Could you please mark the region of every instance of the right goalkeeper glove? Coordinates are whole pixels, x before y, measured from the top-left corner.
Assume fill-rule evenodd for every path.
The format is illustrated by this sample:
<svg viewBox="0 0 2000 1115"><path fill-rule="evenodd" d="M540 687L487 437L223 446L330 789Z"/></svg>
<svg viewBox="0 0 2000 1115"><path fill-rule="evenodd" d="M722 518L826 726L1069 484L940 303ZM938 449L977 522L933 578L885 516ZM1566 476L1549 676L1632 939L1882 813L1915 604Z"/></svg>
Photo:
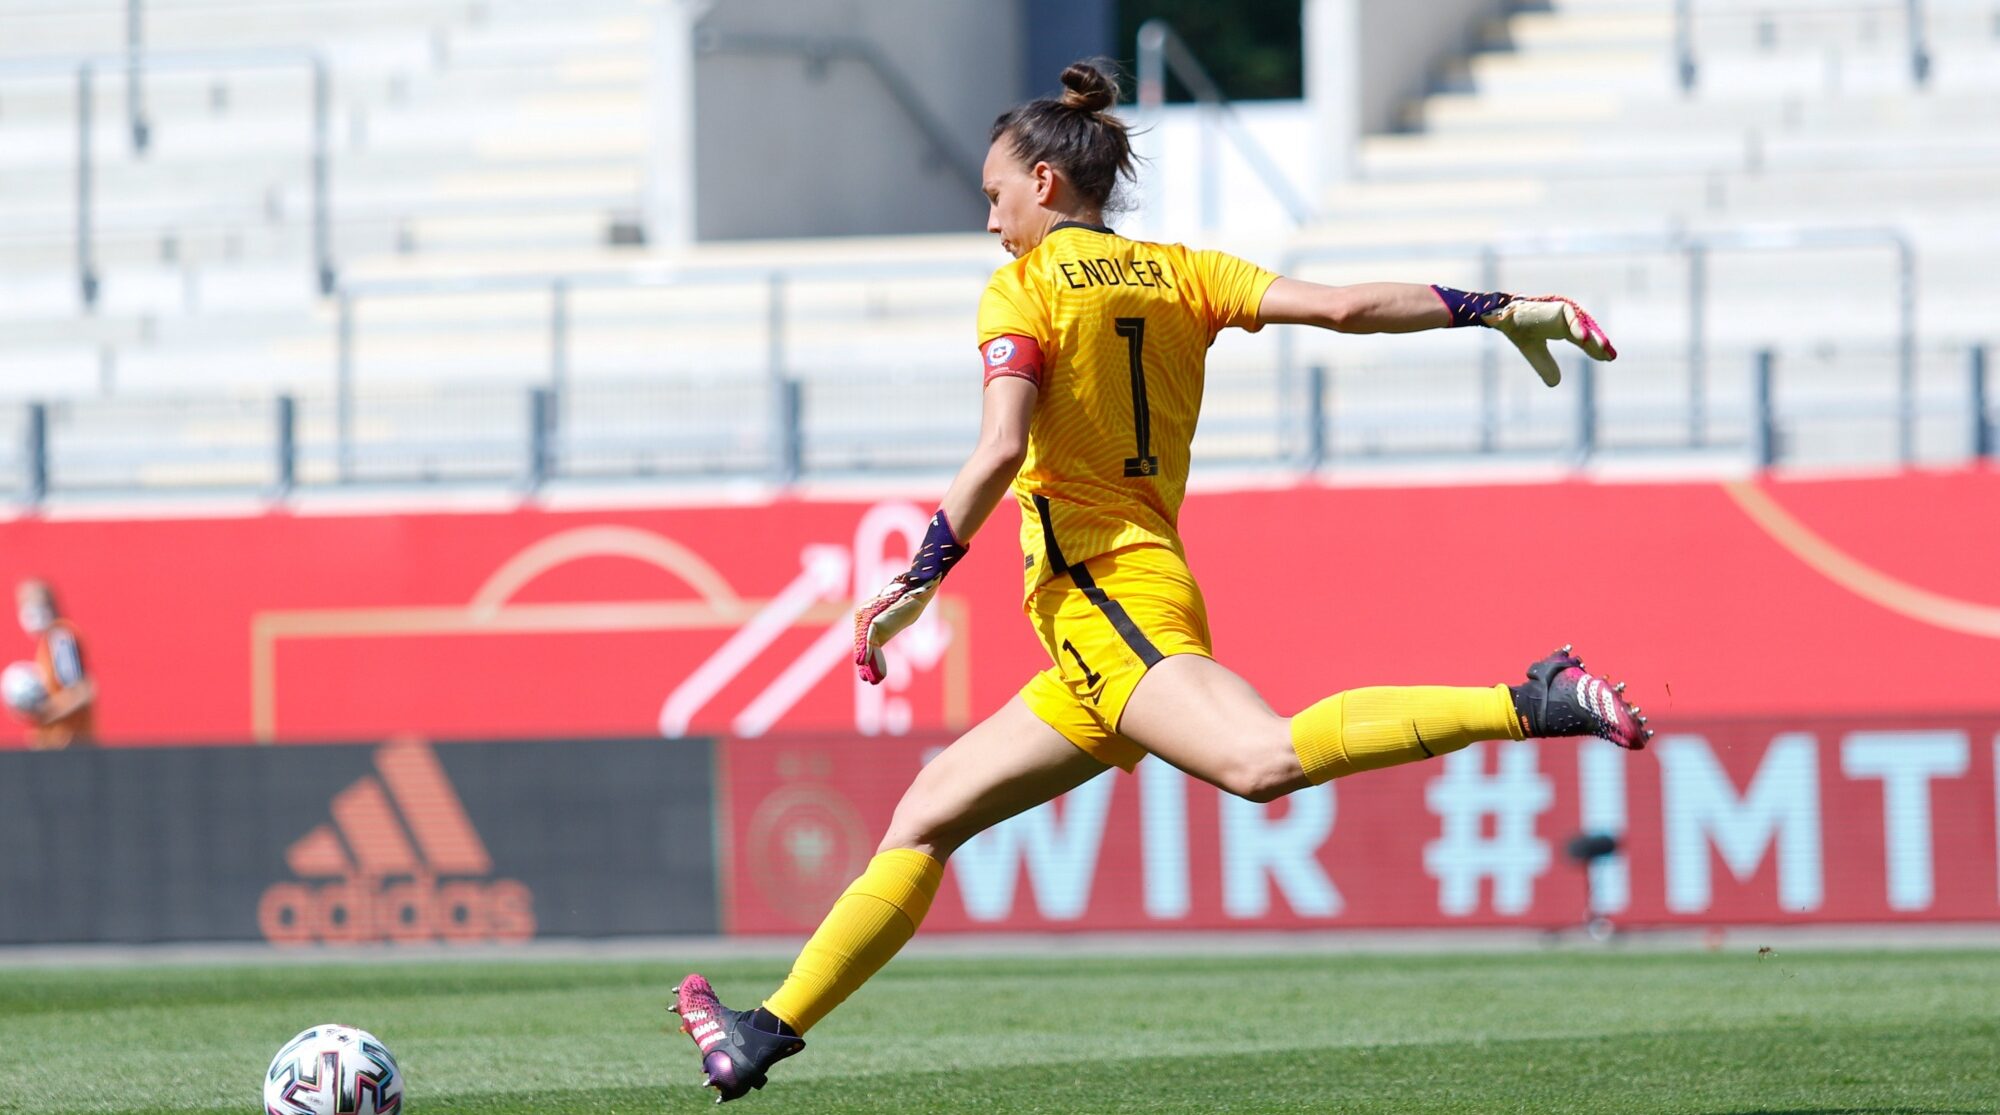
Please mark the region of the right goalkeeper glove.
<svg viewBox="0 0 2000 1115"><path fill-rule="evenodd" d="M945 574L965 555L967 548L957 540L942 509L934 514L925 537L915 555L910 570L900 574L855 612L855 666L860 677L870 685L878 685L887 677L886 658L882 649L888 640L915 622L936 592Z"/></svg>

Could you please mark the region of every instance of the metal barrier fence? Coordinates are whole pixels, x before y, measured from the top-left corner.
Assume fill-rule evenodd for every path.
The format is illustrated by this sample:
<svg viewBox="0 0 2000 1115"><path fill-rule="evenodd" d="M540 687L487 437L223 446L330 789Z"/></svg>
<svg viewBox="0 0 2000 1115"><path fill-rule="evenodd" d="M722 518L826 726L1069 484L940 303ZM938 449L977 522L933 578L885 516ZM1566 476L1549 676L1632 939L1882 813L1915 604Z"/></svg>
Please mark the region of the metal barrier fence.
<svg viewBox="0 0 2000 1115"><path fill-rule="evenodd" d="M560 393L545 384L382 388L340 396L324 391L245 398L71 400L0 409L0 497L31 505L53 496L212 491L271 494L359 485L487 485L532 490L552 482L752 480L776 484L864 475L944 474L959 465L977 437L979 395L956 377L885 373L872 376L719 380L695 375L570 384ZM1931 351L1924 390L1898 395L1894 371L1905 356L1899 349L1846 352L1733 351L1713 359L1729 390L1711 393L1701 442L1663 389L1677 390L1678 357L1628 357L1607 369L1576 357L1561 391L1549 392L1526 376L1518 393L1481 394L1484 373L1477 361L1313 364L1295 370L1242 368L1211 378L1194 450L1199 465L1319 469L1394 462L1512 460L1581 464L1606 457L1722 452L1757 467L1993 458L1999 422L1985 347ZM1877 393L1826 389L1832 372L1849 383L1881 382Z"/></svg>
<svg viewBox="0 0 2000 1115"><path fill-rule="evenodd" d="M332 257L328 186L329 66L318 51L298 49L140 51L135 29L128 53L0 60L0 79L75 73L76 168L75 249L80 305L89 312L99 301L101 279L95 251L97 208L92 137L98 72L124 70L129 125L134 152L145 153L153 130L144 113L144 83L151 70L222 71L300 68L305 72L311 92L309 155L310 206L313 252L310 264L318 291L331 294L338 277ZM136 29L138 5L134 3L132 25Z"/></svg>
<svg viewBox="0 0 2000 1115"><path fill-rule="evenodd" d="M1697 30L1712 23L1737 23L1751 26L1753 41L1766 50L1779 46L1779 17L1806 18L1825 16L1862 19L1872 28L1874 19L1885 16L1903 26L1912 84L1920 88L1928 84L1931 62L1925 0L1875 0L1871 2L1822 4L1788 8L1784 5L1728 6L1701 4L1694 0L1674 0L1674 45L1676 68L1682 91L1691 93L1698 85L1701 68Z"/></svg>
<svg viewBox="0 0 2000 1115"><path fill-rule="evenodd" d="M1916 457L1917 385L1917 300L1915 247L1907 235L1893 228L1747 229L1661 234L1603 235L1474 243L1353 247L1328 245L1295 249L1283 258L1279 272L1296 276L1304 266L1434 258L1476 261L1483 289L1508 289L1502 266L1527 259L1570 257L1631 258L1646 256L1677 256L1683 259L1686 278L1685 358L1687 391L1685 445L1696 448L1710 444L1710 264L1721 253L1807 252L1878 247L1890 251L1896 292L1895 375L1898 420L1902 432L1896 458L1908 462ZM1488 344L1483 354L1479 389L1482 409L1489 418L1498 416L1499 346ZM1295 331L1284 331L1279 337L1280 378L1290 383L1298 362ZM1497 448L1498 422L1487 426L1482 449Z"/></svg>

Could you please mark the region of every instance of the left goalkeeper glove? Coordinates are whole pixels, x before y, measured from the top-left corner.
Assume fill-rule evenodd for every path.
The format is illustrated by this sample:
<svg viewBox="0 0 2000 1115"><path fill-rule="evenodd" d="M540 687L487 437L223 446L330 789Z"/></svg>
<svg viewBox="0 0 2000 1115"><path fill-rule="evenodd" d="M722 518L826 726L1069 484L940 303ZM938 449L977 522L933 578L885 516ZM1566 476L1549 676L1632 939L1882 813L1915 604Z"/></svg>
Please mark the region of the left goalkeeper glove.
<svg viewBox="0 0 2000 1115"><path fill-rule="evenodd" d="M854 663L861 678L873 686L886 679L886 660L882 648L888 640L915 622L936 592L944 576L965 554L968 548L957 540L942 509L935 513L909 570L894 577L882 590L856 610Z"/></svg>
<svg viewBox="0 0 2000 1115"><path fill-rule="evenodd" d="M1481 322L1505 335L1520 351L1548 386L1555 387L1562 378L1561 368L1546 346L1550 340L1566 340L1580 348L1594 361L1615 361L1617 353L1608 337L1587 312L1567 298L1547 296L1535 298L1517 298L1500 308L1482 315Z"/></svg>
<svg viewBox="0 0 2000 1115"><path fill-rule="evenodd" d="M1554 296L1527 298L1504 293L1471 293L1433 286L1451 314L1453 327L1479 323L1503 333L1520 351L1548 386L1557 386L1562 376L1560 365L1547 349L1548 341L1564 340L1576 345L1595 361L1616 360L1616 348L1590 315L1570 299Z"/></svg>

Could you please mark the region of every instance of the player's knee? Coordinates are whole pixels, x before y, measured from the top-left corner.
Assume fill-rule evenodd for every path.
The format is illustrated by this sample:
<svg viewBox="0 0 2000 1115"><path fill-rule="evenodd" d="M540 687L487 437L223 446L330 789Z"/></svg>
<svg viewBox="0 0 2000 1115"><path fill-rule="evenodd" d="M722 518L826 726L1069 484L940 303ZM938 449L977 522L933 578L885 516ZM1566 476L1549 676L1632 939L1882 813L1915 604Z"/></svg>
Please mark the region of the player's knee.
<svg viewBox="0 0 2000 1115"><path fill-rule="evenodd" d="M962 838L952 836L955 820L921 798L907 795L898 805L878 847L877 853L900 849L917 851L941 862L962 842Z"/></svg>
<svg viewBox="0 0 2000 1115"><path fill-rule="evenodd" d="M1290 792L1291 788L1280 771L1267 764L1244 763L1231 770L1225 778L1222 788L1236 796L1257 804L1272 802Z"/></svg>
<svg viewBox="0 0 2000 1115"><path fill-rule="evenodd" d="M1225 791L1254 803L1262 804L1276 800L1308 784L1296 754L1291 746L1288 732L1258 732L1253 745L1244 747L1223 775L1220 784Z"/></svg>

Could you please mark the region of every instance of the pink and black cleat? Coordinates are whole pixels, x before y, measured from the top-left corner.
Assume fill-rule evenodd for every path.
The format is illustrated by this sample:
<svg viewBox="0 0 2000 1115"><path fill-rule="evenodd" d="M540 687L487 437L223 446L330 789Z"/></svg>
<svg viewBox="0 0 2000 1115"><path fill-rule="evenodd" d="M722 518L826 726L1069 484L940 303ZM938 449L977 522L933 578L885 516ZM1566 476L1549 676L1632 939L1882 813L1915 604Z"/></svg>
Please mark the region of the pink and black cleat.
<svg viewBox="0 0 2000 1115"><path fill-rule="evenodd" d="M700 974L690 974L675 989L675 1004L669 1008L682 1017L681 1029L695 1042L702 1059L705 1086L717 1090L717 1103L737 1099L765 1085L769 1067L803 1049L806 1043L781 1022L760 1010L737 1012L721 1005L708 981Z"/></svg>
<svg viewBox="0 0 2000 1115"><path fill-rule="evenodd" d="M1565 646L1529 667L1527 684L1511 686L1514 704L1529 737L1546 738L1593 735L1632 750L1643 749L1654 734L1640 708L1624 700L1625 683L1612 684L1585 671L1583 661L1572 654L1570 645Z"/></svg>

